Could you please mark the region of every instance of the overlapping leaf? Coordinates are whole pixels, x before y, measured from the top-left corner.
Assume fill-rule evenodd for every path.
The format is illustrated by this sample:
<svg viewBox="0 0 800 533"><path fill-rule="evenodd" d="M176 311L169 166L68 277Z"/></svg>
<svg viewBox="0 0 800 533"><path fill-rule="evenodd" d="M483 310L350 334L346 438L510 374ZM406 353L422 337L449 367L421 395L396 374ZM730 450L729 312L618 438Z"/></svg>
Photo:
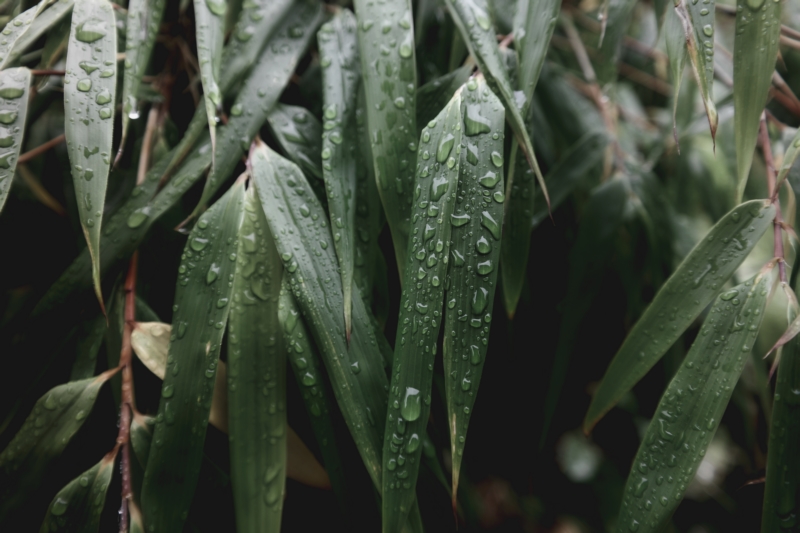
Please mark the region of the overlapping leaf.
<svg viewBox="0 0 800 533"><path fill-rule="evenodd" d="M321 155L322 149L322 125L316 117L306 108L278 103L269 114L267 118L272 132L286 156L298 165L308 176L323 179Z"/></svg>
<svg viewBox="0 0 800 533"><path fill-rule="evenodd" d="M0 44L0 70L4 69L15 61L19 54L12 53L19 42L30 29L31 25L34 20L46 6L48 0L44 0L23 12L7 23L3 31L3 38Z"/></svg>
<svg viewBox="0 0 800 533"><path fill-rule="evenodd" d="M28 105L31 74L27 68L22 67L0 71L0 151L0 205L0 213L8 196L15 173L24 135Z"/></svg>
<svg viewBox="0 0 800 533"><path fill-rule="evenodd" d="M79 0L74 9L67 57L66 74L64 81L64 103L66 117L65 130L80 221L92 261L92 274L96 295L102 307L100 255L101 228L112 148L117 69L116 56L117 51L115 18L111 4L106 0Z"/></svg>
<svg viewBox="0 0 800 533"><path fill-rule="evenodd" d="M651 368L703 310L743 261L772 222L776 207L763 200L754 200L740 205L723 217L694 248L662 287L650 305L631 331L611 363L593 398L584 421L584 430L589 431L604 414Z"/></svg>
<svg viewBox="0 0 800 533"><path fill-rule="evenodd" d="M757 336L772 283L771 264L770 269L720 295L713 304L693 345L661 399L641 444L626 484L617 525L617 532L660 532L683 497L688 484L693 478L714 435Z"/></svg>
<svg viewBox="0 0 800 533"><path fill-rule="evenodd" d="M222 101L222 95L218 84L222 59L225 17L227 12L227 0L194 0L194 6L197 52L203 89L203 95L210 134L212 149L216 147L216 112Z"/></svg>
<svg viewBox="0 0 800 533"><path fill-rule="evenodd" d="M149 531L173 531L181 528L190 505L199 473L206 427L208 420L220 346L228 313L231 294L229 278L233 273L236 259L236 237L242 216L244 187L239 181L200 218L185 247L178 276L173 321L176 330L171 340L160 406L142 491L142 507Z"/></svg>

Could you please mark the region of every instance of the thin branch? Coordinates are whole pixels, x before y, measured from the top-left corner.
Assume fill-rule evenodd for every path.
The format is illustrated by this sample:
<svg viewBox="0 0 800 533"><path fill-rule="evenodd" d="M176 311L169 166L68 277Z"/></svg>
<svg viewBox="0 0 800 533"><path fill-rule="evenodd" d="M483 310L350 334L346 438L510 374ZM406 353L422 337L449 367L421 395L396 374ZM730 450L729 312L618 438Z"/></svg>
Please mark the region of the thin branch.
<svg viewBox="0 0 800 533"><path fill-rule="evenodd" d="M776 175L774 162L766 121L766 115L762 113L759 133L759 137L766 166L766 174L769 194L771 202L775 205L776 213L773 223L773 243L774 251L773 256L779 259L779 271L781 283L787 283L787 280L782 229L783 223L776 179Z"/></svg>
<svg viewBox="0 0 800 533"><path fill-rule="evenodd" d="M31 70L31 74L34 76L65 76L65 70L44 69L40 70Z"/></svg>
<svg viewBox="0 0 800 533"><path fill-rule="evenodd" d="M159 114L159 106L154 105L150 109L147 122L138 164L136 185L138 186L144 183L150 164L150 159L154 133L158 124Z"/></svg>
<svg viewBox="0 0 800 533"><path fill-rule="evenodd" d="M18 164L23 164L40 155L46 152L55 146L65 141L65 135L62 134L29 151L22 154L18 159Z"/></svg>

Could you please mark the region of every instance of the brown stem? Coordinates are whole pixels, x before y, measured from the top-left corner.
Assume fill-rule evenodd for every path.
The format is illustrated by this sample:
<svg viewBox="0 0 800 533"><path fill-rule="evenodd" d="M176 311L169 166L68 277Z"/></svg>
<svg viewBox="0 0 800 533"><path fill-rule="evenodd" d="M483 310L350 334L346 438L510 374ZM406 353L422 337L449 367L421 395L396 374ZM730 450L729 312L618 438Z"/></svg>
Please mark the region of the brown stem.
<svg viewBox="0 0 800 533"><path fill-rule="evenodd" d="M34 76L65 76L65 70L41 69L43 70L31 70L31 74Z"/></svg>
<svg viewBox="0 0 800 533"><path fill-rule="evenodd" d="M135 291L138 263L138 250L131 257L124 287L125 295L123 335L119 366L122 370L121 405L120 410L120 423L116 446L122 448L122 455L120 466L122 477L120 519L120 533L128 533L128 504L132 497L132 492L130 468L130 429L132 413L135 408L135 401L132 370L132 355L131 336L135 321Z"/></svg>
<svg viewBox="0 0 800 533"><path fill-rule="evenodd" d="M52 139L37 147L19 156L18 160L18 164L22 164L49 150L55 146L65 141L65 135L62 134L57 137Z"/></svg>
<svg viewBox="0 0 800 533"><path fill-rule="evenodd" d="M770 200L775 205L776 213L773 223L774 232L773 235L774 257L778 258L780 280L783 284L787 282L785 263L785 258L782 229L783 223L778 192L774 162L766 121L766 115L762 113L759 133L759 137L765 161L767 182Z"/></svg>

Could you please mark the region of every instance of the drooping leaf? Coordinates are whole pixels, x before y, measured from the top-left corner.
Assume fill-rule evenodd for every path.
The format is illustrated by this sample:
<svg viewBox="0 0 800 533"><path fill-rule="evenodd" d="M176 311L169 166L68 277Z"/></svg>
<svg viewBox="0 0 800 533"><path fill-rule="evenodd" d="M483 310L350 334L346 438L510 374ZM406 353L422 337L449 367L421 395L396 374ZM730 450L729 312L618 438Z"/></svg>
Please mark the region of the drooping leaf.
<svg viewBox="0 0 800 533"><path fill-rule="evenodd" d="M47 0L44 0L15 17L5 25L2 42L0 42L0 70L4 69L15 61L19 54L13 54L13 50L17 47L17 44L30 29L32 23L35 19L47 5Z"/></svg>
<svg viewBox="0 0 800 533"><path fill-rule="evenodd" d="M237 531L280 531L286 471L286 360L284 356L282 332L278 320L279 297L281 288L282 266L257 196L252 186L245 195L245 213L239 232L236 271L233 286L228 342L228 423L231 458L231 478L236 516Z"/></svg>
<svg viewBox="0 0 800 533"><path fill-rule="evenodd" d="M212 146L215 151L216 144L216 116L217 108L222 104L222 94L218 85L222 60L223 47L225 36L224 27L227 10L227 0L193 0L194 10L198 61L203 89L203 96Z"/></svg>
<svg viewBox="0 0 800 533"><path fill-rule="evenodd" d="M456 204L450 219L443 222L452 226L445 315L443 356L447 406L447 417L450 434L452 465L452 491L454 506L459 484L459 476L470 416L476 399L487 351L499 265L501 228L505 200L502 161L496 158L503 152L503 136L494 137L492 132L503 132L505 119L502 105L481 76L466 83L466 90L461 90L461 112L465 122Z"/></svg>
<svg viewBox="0 0 800 533"><path fill-rule="evenodd" d="M723 217L692 250L663 286L629 334L608 368L593 398L584 421L584 430L589 431L606 412L651 368L708 304L747 256L766 229L772 225L776 207L763 200L754 200L740 205Z"/></svg>
<svg viewBox="0 0 800 533"><path fill-rule="evenodd" d="M796 338L783 348L777 373L771 424L767 452L766 484L765 488L761 532L778 532L788 530L796 519L797 494L800 481L800 456L796 453L800 440L800 417L798 416L800 381L800 339Z"/></svg>
<svg viewBox="0 0 800 533"><path fill-rule="evenodd" d="M43 0L37 5L27 11L38 9L38 12L29 24L18 26L12 21L9 25L9 29L15 27L20 28L20 32L15 39L8 39L8 45L0 45L0 56L4 59L0 60L0 70L6 66L15 64L22 54L41 37L65 17L73 8L74 0L57 0L47 7L49 0ZM26 16L23 14L18 17Z"/></svg>
<svg viewBox="0 0 800 533"><path fill-rule="evenodd" d="M231 294L229 278L233 273L236 259L236 237L242 217L244 189L242 182L238 182L201 217L188 239L179 270L173 319L176 331L171 339L158 416L142 490L141 505L149 531L176 531L182 527L198 479L221 342L228 313Z"/></svg>
<svg viewBox="0 0 800 533"><path fill-rule="evenodd" d="M417 78L411 0L399 0L389 3L379 3L369 0L356 0L354 3L360 32L358 36L362 75L366 94L368 126L371 144L375 177L391 233L401 280L407 265L406 251L409 238L410 216L413 199L414 164L417 150L416 101Z"/></svg>
<svg viewBox="0 0 800 533"><path fill-rule="evenodd" d="M526 116L526 111L530 106L533 95L558 17L561 5L560 0L518 0L514 20L514 33L515 49L518 60L518 89L522 91L525 97L525 101L522 107L522 116Z"/></svg>
<svg viewBox="0 0 800 533"><path fill-rule="evenodd" d="M142 79L149 63L166 4L166 0L131 0L127 5L126 33L125 42L126 48L125 55L122 101L122 139L120 146L124 144L130 120L139 116L137 96Z"/></svg>
<svg viewBox="0 0 800 533"><path fill-rule="evenodd" d="M346 333L349 339L352 317L352 289L355 264L355 226L358 137L356 131L356 116L358 84L360 78L357 42L357 25L355 17L349 10L343 9L320 29L317 35L322 71L324 116L325 120L321 156L335 250L338 258L344 294L344 312Z"/></svg>
<svg viewBox="0 0 800 533"><path fill-rule="evenodd" d="M114 465L116 453L108 453L97 464L71 481L56 494L48 508L40 529L40 533L50 533L60 531L73 531L83 533L96 533L99 529L101 516L106 498L106 494L114 472Z"/></svg>
<svg viewBox="0 0 800 533"><path fill-rule="evenodd" d="M112 369L98 376L57 386L49 391L39 399L21 428L0 455L0 524L9 511L19 506L40 483L51 464L62 452L81 427L91 411L100 388L118 369Z"/></svg>
<svg viewBox="0 0 800 533"><path fill-rule="evenodd" d="M287 276L285 274L279 298L278 318L283 331L289 363L300 388L312 429L316 438L330 482L340 504L343 505L345 500L345 479L330 412L335 409L330 391L322 378L322 362L301 314L292 295Z"/></svg>
<svg viewBox="0 0 800 533"><path fill-rule="evenodd" d="M675 11L683 26L687 51L706 111L712 137L715 138L718 125L718 114L713 99L714 59L714 25L715 1L703 2L693 2L689 0L678 0L675 4Z"/></svg>
<svg viewBox="0 0 800 533"><path fill-rule="evenodd" d="M299 166L309 178L314 177L321 180L323 176L321 156L322 148L322 125L316 117L306 108L277 103L267 117L272 132L286 156Z"/></svg>
<svg viewBox="0 0 800 533"><path fill-rule="evenodd" d="M480 115L480 109L466 108L466 127L462 129L462 90L456 93L448 104L423 131L420 139L411 234L407 255L410 259L403 284L383 449L383 503L382 516L384 533L400 531L413 504L421 454L421 440L425 432L429 414L433 363L436 352L443 308L444 292L451 247L451 218L456 200L461 156L462 133L485 133L493 121ZM500 221L493 219L488 211L482 217L491 234L499 237Z"/></svg>
<svg viewBox="0 0 800 533"><path fill-rule="evenodd" d="M471 55L475 58L491 89L499 98L505 107L507 120L521 148L541 187L546 203L550 204L549 196L535 156L533 146L524 122L523 115L517 104L513 88L499 50L491 20L488 14L485 0L446 0L446 3L456 25L467 44ZM513 185L510 179L506 184L507 189Z"/></svg>
<svg viewBox="0 0 800 533"><path fill-rule="evenodd" d="M720 295L713 304L694 343L661 399L643 439L627 481L616 531L658 532L662 530L683 497L687 486L694 476L713 437L757 336L772 283L772 275L768 270Z"/></svg>
<svg viewBox="0 0 800 533"><path fill-rule="evenodd" d="M0 72L0 147L3 151L0 155L0 213L9 194L22 144L25 128L29 97L29 89L31 78L31 72L26 68L7 69Z"/></svg>
<svg viewBox="0 0 800 533"><path fill-rule="evenodd" d="M91 260L94 289L102 308L103 302L100 284L100 245L102 220L112 149L117 68L116 57L117 50L115 17L111 4L106 0L79 0L74 7L64 82L65 131L79 215Z"/></svg>

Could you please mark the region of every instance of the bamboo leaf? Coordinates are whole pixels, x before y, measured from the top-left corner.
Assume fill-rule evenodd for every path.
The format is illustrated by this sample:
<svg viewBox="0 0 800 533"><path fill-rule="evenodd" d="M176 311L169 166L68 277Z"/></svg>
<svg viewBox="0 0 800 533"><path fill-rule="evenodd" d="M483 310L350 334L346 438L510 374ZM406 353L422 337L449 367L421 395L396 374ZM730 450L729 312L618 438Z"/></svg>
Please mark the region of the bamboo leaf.
<svg viewBox="0 0 800 533"><path fill-rule="evenodd" d="M134 352L142 363L156 376L164 381L171 336L171 325L158 322L137 322L131 334L131 345Z"/></svg>
<svg viewBox="0 0 800 533"><path fill-rule="evenodd" d="M549 196L535 156L532 143L526 128L522 113L516 102L513 88L499 50L487 9L485 0L446 0L446 3L456 25L467 44L471 54L476 60L492 90L500 99L506 110L506 118L521 148L541 187L547 204L550 205ZM511 187L513 182L509 179L506 184L507 189Z"/></svg>
<svg viewBox="0 0 800 533"><path fill-rule="evenodd" d="M594 62L596 74L601 86L614 81L617 75L617 63L619 59L622 41L630 25L633 9L636 4L636 0L605 0L602 23L604 26L602 30L597 58Z"/></svg>
<svg viewBox="0 0 800 533"><path fill-rule="evenodd" d="M227 9L227 0L193 0L196 32L197 52L203 90L203 95L212 146L213 151L216 146L216 112L222 101L221 91L218 85L222 60L223 45L225 36L224 28Z"/></svg>
<svg viewBox="0 0 800 533"><path fill-rule="evenodd" d="M429 413L433 363L437 347L451 243L451 220L457 195L462 143L462 91L457 92L445 108L422 132L415 187L415 206L407 257L413 258L405 272L394 358L383 450L383 533L400 531L415 500L415 490L421 455L421 440L424 435ZM467 125L463 133L479 134L489 131L491 120L480 115L480 106L476 109L467 108ZM499 222L488 212L481 218L493 236L499 237ZM491 269L491 264L484 263L483 269Z"/></svg>
<svg viewBox="0 0 800 533"><path fill-rule="evenodd" d="M0 61L0 69L5 66L15 64L23 53L41 37L73 10L74 0L57 0L47 7L51 0L43 0L39 5L31 9L41 9L38 14L13 42L9 39L10 46L6 49L0 47L0 55L5 59Z"/></svg>
<svg viewBox="0 0 800 533"><path fill-rule="evenodd" d="M795 134L790 144L786 146L782 163L780 169L778 170L777 181L779 185L786 179L790 171L800 155L800 128Z"/></svg>
<svg viewBox="0 0 800 533"><path fill-rule="evenodd" d="M609 366L592 400L584 421L584 430L588 432L607 411L651 368L708 304L747 256L766 229L771 226L775 211L775 206L762 200L754 200L740 205L724 216L693 249L662 287L652 302L631 331Z"/></svg>
<svg viewBox="0 0 800 533"><path fill-rule="evenodd" d="M70 381L77 381L89 378L95 374L95 369L97 365L97 355L104 338L107 329L106 318L102 314L98 312L96 317L83 323L77 331L78 339L76 346L76 359L72 366L70 377Z"/></svg>
<svg viewBox="0 0 800 533"><path fill-rule="evenodd" d="M522 115L526 117L526 111L530 106L534 92L558 17L561 5L561 0L518 0L516 8L514 23L514 34L515 48L518 60L518 87L525 96L525 103L522 108Z"/></svg>
<svg viewBox="0 0 800 533"><path fill-rule="evenodd" d="M67 383L53 388L39 399L21 428L0 455L0 524L4 519L7 513L24 502L31 492L37 488L54 460L60 455L81 427L91 411L100 388L118 369L112 369L98 376L80 381Z"/></svg>
<svg viewBox="0 0 800 533"><path fill-rule="evenodd" d="M306 108L277 103L267 117L272 132L286 156L301 168L307 176L323 179L321 154L322 150L322 125L316 117Z"/></svg>
<svg viewBox="0 0 800 533"><path fill-rule="evenodd" d="M627 481L617 525L617 532L633 530L644 533L661 531L678 505L703 458L716 430L757 336L772 283L772 273L767 271L719 296L713 304L693 345L661 399L643 439Z"/></svg>
<svg viewBox="0 0 800 533"><path fill-rule="evenodd" d="M236 259L236 237L242 217L243 184L239 181L201 217L188 239L179 270L173 319L177 331L171 338L161 402L142 490L141 504L149 531L175 531L181 529L190 505L199 474L206 427L209 415L220 346L228 313L231 294L229 278L233 273Z"/></svg>
<svg viewBox="0 0 800 533"><path fill-rule="evenodd" d="M343 9L328 22L323 25L317 34L321 65L325 65L322 71L324 116L325 120L321 156L332 230L334 234L334 245L339 262L344 296L344 312L346 334L349 339L352 323L352 291L355 262L355 226L357 167L356 150L358 146L355 118L357 105L359 74L359 65L355 16L348 9Z"/></svg>
<svg viewBox="0 0 800 533"><path fill-rule="evenodd" d="M115 18L111 4L106 0L79 0L74 9L67 57L66 74L64 81L65 131L79 215L92 264L92 276L96 295L102 308L103 304L100 283L100 245L102 218L112 149L116 85L116 43Z"/></svg>
<svg viewBox="0 0 800 533"><path fill-rule="evenodd" d="M765 488L761 530L766 533L778 532L791 528L790 524L796 519L796 496L800 479L800 457L797 453L797 447L800 442L800 417L798 417L798 392L800 388L800 339L796 338L784 347L778 368L768 446Z"/></svg>
<svg viewBox="0 0 800 533"><path fill-rule="evenodd" d="M425 84L418 89L416 97L417 101L416 120L420 134L425 125L436 117L441 110L445 107L459 88L467 82L475 66L465 65L459 68Z"/></svg>
<svg viewBox="0 0 800 533"><path fill-rule="evenodd" d="M452 467L452 493L454 509L459 483L459 476L470 416L476 399L487 351L500 255L500 224L505 204L502 161L498 166L495 156L503 152L503 136L494 137L491 132L503 132L505 118L502 105L481 76L466 83L467 90L461 90L462 112L465 118L464 145L458 181L458 199L449 222L452 227L450 255L451 261L447 276L447 307L445 314L443 355L448 421L450 432ZM475 118L481 118L481 123L489 126L488 131L471 127Z"/></svg>
<svg viewBox="0 0 800 533"><path fill-rule="evenodd" d="M371 0L356 0L354 4L360 29L359 46L362 74L366 92L367 116L373 159L374 172L384 210L391 232L400 276L402 280L407 263L406 252L409 239L410 216L413 199L414 163L418 140L416 122L416 65L411 0L399 0L388 3L378 3Z"/></svg>
<svg viewBox="0 0 800 533"><path fill-rule="evenodd" d="M683 25L687 51L706 111L712 137L715 138L718 124L718 116L712 93L714 73L714 24L715 2L711 0L707 3L703 2L692 2L688 0L678 0L675 4L675 11Z"/></svg>
<svg viewBox="0 0 800 533"><path fill-rule="evenodd" d="M285 273L279 298L278 318L283 331L288 359L296 380L301 391L312 429L320 449L329 480L340 504L344 510L345 494L345 478L330 413L336 409L332 402L328 388L322 378L322 362L291 292L287 275Z"/></svg>
<svg viewBox="0 0 800 533"><path fill-rule="evenodd" d="M278 321L278 311L282 272L282 265L269 231L268 224L252 186L245 195L245 215L239 231L237 259L228 338L228 400L229 438L231 454L231 476L236 514L237 531L280 531L286 470L286 369L281 330Z"/></svg>
<svg viewBox="0 0 800 533"><path fill-rule="evenodd" d="M733 71L734 127L736 147L737 189L736 201L741 201L747 181L758 136L760 118L767 100L777 57L781 23L781 2L738 0L736 14Z"/></svg>
<svg viewBox="0 0 800 533"><path fill-rule="evenodd" d="M686 39L682 23L675 10L668 6L665 13L664 32L666 48L669 60L673 91L672 98L672 109L673 135L676 145L679 149L677 126L677 113L680 89L682 82L684 69L687 56Z"/></svg>
<svg viewBox="0 0 800 533"><path fill-rule="evenodd" d="M30 29L32 23L47 5L48 0L44 0L25 11L6 24L3 30L3 38L0 44L0 70L4 69L15 62L19 54L14 55L13 50L16 48L17 44Z"/></svg>
<svg viewBox="0 0 800 533"><path fill-rule="evenodd" d="M129 124L129 120L138 118L139 113L137 97L140 85L150 60L163 15L167 0L131 0L127 7L127 22L125 43L126 49L122 99L122 139L120 143L120 147L124 146Z"/></svg>
<svg viewBox="0 0 800 533"><path fill-rule="evenodd" d="M6 69L0 73L0 146L4 150L0 155L0 211L1 213L9 193L15 172L25 131L31 73L27 68Z"/></svg>
<svg viewBox="0 0 800 533"><path fill-rule="evenodd" d="M225 180L229 178L233 169L249 146L251 141L266 120L289 80L321 21L321 4L310 1L302 1L281 23L279 31L270 39L268 46L258 59L241 89L231 109L229 120L216 147L213 168L207 179L198 208L205 206Z"/></svg>
<svg viewBox="0 0 800 533"><path fill-rule="evenodd" d="M102 458L97 464L74 479L58 492L50 504L40 529L40 533L46 533L61 530L79 531L83 533L90 533L99 531L101 514L105 503L106 494L113 475L116 449Z"/></svg>

